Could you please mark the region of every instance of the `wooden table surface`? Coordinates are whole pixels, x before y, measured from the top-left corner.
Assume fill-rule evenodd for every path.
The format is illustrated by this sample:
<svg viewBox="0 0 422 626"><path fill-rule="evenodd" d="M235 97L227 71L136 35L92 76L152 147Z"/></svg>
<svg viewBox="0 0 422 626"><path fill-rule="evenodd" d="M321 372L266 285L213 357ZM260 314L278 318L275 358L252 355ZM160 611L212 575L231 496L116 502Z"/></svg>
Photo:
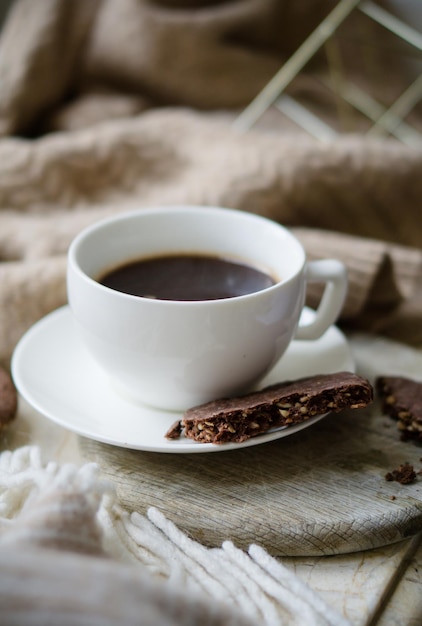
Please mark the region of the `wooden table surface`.
<svg viewBox="0 0 422 626"><path fill-rule="evenodd" d="M329 604L348 619L355 626L419 626L422 622L422 531L416 526L409 538L372 549L329 556L282 556L283 563L294 571ZM35 444L40 446L45 458L59 461L81 463L87 461L87 455L94 453L96 444L58 426L39 414L24 401L20 400L19 415L11 429L1 437L1 449L14 449L22 445ZM390 373L394 369L406 375L422 378L422 352L378 338L355 336L350 340L359 373L371 378L389 368ZM420 454L415 445L402 443L413 446L408 455ZM418 500L416 491L411 498Z"/></svg>

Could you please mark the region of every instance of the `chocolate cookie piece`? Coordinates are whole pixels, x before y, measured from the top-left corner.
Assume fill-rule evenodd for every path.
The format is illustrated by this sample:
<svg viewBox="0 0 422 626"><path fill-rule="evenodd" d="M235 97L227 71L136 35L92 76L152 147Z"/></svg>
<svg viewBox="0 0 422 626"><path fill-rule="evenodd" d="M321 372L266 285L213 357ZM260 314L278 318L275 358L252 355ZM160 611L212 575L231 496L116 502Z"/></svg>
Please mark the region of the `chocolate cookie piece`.
<svg viewBox="0 0 422 626"><path fill-rule="evenodd" d="M340 372L334 374L318 375L272 385L262 390L237 397L215 400L190 409L185 412L180 425L186 436L198 442L210 443L241 442L272 429L301 423L311 417L329 412L338 412L346 408L356 409L366 407L373 400L373 389L368 381L350 372ZM175 439L176 430L173 426L167 436Z"/></svg>
<svg viewBox="0 0 422 626"><path fill-rule="evenodd" d="M12 421L16 414L17 408L17 392L9 373L4 369L0 367L0 429L4 428Z"/></svg>
<svg viewBox="0 0 422 626"><path fill-rule="evenodd" d="M377 378L375 386L382 403L382 408L385 413L398 421L398 427L405 438L410 438L422 441L422 383L405 377L395 376L382 376Z"/></svg>

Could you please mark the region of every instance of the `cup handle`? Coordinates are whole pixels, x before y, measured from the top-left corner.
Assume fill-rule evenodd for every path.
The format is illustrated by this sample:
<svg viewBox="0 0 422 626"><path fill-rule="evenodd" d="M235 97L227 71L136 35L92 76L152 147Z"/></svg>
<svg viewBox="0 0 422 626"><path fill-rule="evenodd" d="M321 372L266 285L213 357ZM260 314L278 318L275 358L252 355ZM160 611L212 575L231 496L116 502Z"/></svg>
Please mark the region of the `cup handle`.
<svg viewBox="0 0 422 626"><path fill-rule="evenodd" d="M311 323L305 324L299 324L294 339L303 340L315 340L322 336L325 331L336 321L341 311L345 298L347 290L347 273L345 265L339 261L330 259L324 259L315 261L308 262L305 272L305 276L306 282L325 282L326 284L321 300L314 319Z"/></svg>

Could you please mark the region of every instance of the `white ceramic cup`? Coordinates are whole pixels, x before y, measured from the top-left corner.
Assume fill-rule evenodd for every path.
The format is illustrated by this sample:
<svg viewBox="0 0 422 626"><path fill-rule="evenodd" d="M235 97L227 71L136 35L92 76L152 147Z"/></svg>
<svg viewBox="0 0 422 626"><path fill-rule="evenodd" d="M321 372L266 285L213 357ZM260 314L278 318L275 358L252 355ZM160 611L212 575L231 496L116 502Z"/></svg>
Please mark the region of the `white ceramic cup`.
<svg viewBox="0 0 422 626"><path fill-rule="evenodd" d="M307 262L303 247L287 229L270 220L247 212L215 207L172 206L137 210L100 221L81 232L72 242L68 254L68 299L80 336L91 354L108 374L116 389L135 401L169 410L180 411L208 400L244 392L253 387L276 363L293 339L316 340L336 321L342 307L347 287L345 266L335 259ZM270 274L278 282L262 291L225 299L201 301L174 301L145 298L122 293L102 285L97 280L107 271L130 261L175 253L208 254L247 263ZM325 282L326 286L313 322L306 326L298 326L305 299L306 282Z"/></svg>

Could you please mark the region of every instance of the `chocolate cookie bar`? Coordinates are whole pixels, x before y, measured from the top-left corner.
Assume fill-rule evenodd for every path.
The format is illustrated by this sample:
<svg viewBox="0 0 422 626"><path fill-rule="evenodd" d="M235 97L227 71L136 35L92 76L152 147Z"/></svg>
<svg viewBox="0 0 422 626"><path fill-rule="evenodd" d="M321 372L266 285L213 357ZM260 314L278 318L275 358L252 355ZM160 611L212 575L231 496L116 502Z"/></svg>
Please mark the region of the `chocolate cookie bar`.
<svg viewBox="0 0 422 626"><path fill-rule="evenodd" d="M350 372L340 372L334 374L318 375L272 385L259 391L236 397L215 400L187 410L180 422L173 425L166 435L169 438L176 438L184 432L185 436L199 442L220 444L227 442L239 443L274 428L289 426L300 423L314 416L331 412L338 412L344 409L356 409L366 407L373 400L373 388L367 380Z"/></svg>
<svg viewBox="0 0 422 626"><path fill-rule="evenodd" d="M375 384L377 392L381 400L383 409L385 413L398 421L398 427L405 438L410 438L422 441L422 383L408 378L397 376L382 376L377 379Z"/></svg>
<svg viewBox="0 0 422 626"><path fill-rule="evenodd" d="M17 391L8 372L4 368L0 368L0 429L4 428L14 419L17 409Z"/></svg>

